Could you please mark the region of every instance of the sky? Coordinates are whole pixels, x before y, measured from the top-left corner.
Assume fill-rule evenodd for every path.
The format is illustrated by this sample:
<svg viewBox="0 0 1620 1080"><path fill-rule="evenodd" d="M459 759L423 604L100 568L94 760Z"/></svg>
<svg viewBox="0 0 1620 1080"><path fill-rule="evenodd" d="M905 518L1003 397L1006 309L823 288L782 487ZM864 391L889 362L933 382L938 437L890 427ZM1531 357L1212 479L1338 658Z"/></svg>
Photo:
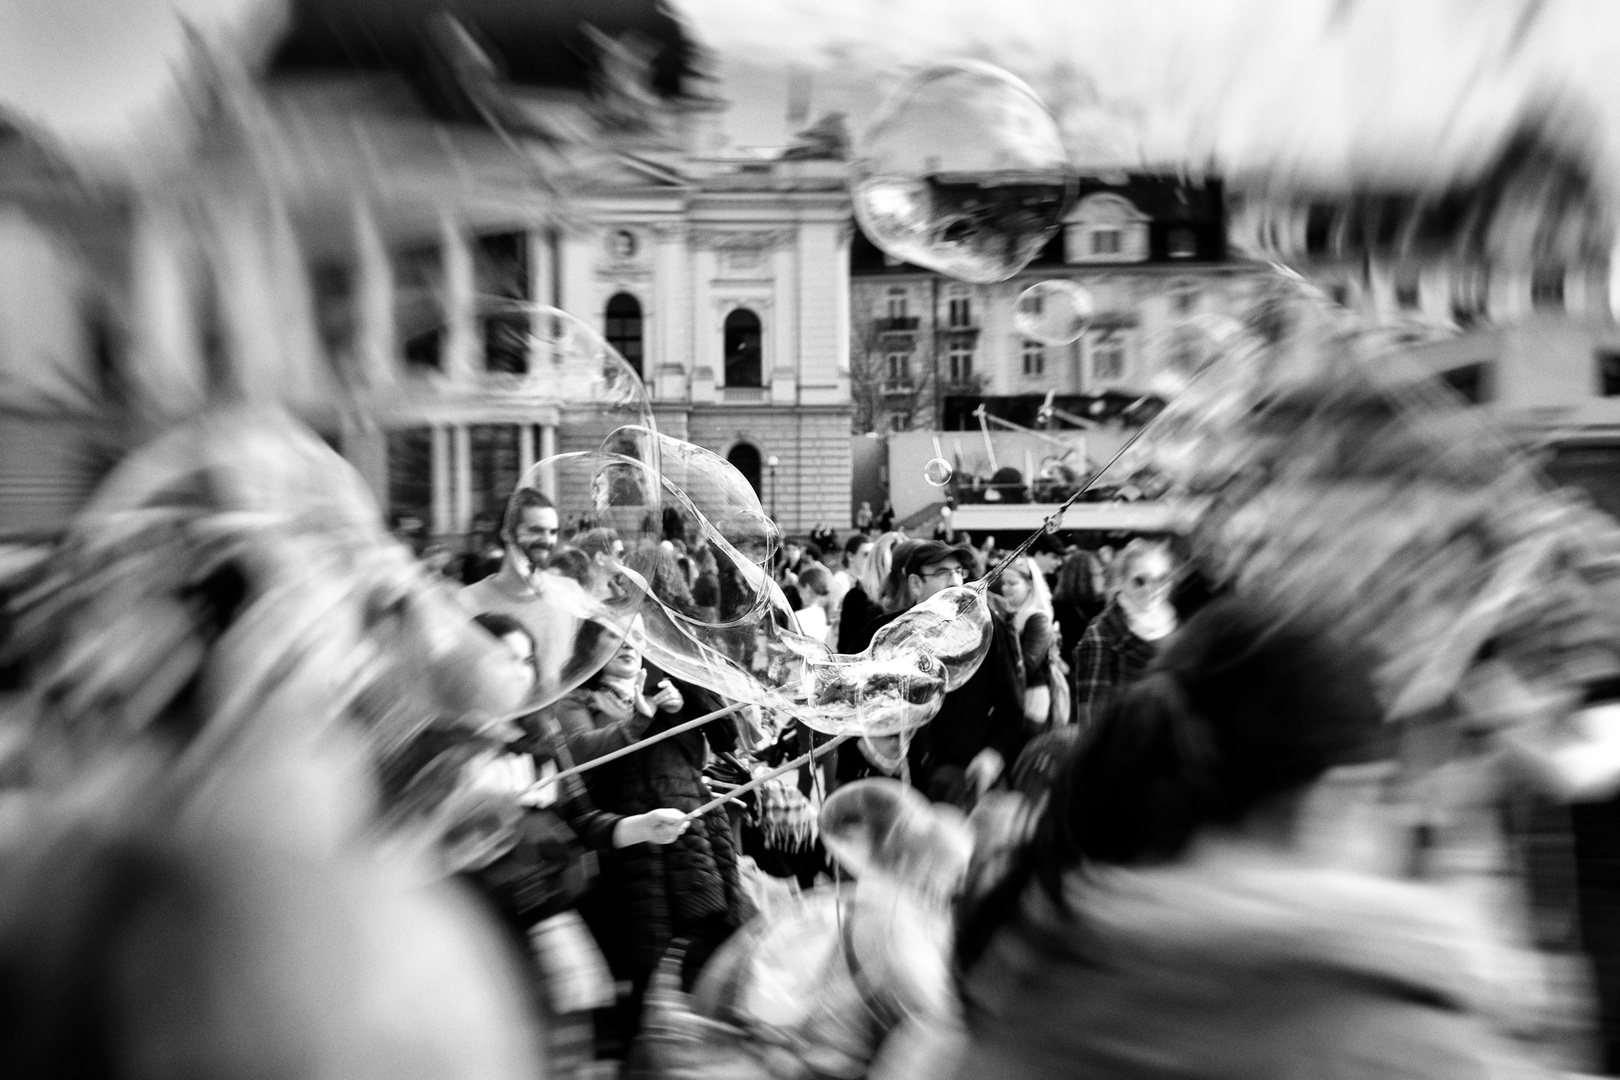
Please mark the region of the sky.
<svg viewBox="0 0 1620 1080"><path fill-rule="evenodd" d="M1620 4L1612 0L675 0L674 5L718 58L724 96L735 102L727 120L729 146L779 145L785 140L788 72L811 86L811 115L835 109L849 113L859 128L889 88L922 65L964 55L999 63L1028 81L1052 105L1080 166L1215 164L1227 171L1299 171L1326 178L1393 172L1421 177L1476 165L1526 102L1553 98L1587 120L1588 142L1606 159L1620 144ZM0 103L40 122L70 145L103 149L134 147L173 98L175 73L184 58L183 17L210 37L276 13L282 0L0 0Z"/></svg>

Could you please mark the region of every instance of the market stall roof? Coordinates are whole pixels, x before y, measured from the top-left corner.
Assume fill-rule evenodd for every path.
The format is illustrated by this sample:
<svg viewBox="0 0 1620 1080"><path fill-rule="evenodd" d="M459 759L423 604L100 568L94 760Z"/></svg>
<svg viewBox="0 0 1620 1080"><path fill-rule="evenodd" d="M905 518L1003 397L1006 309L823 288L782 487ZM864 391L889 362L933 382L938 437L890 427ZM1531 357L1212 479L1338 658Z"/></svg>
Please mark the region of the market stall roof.
<svg viewBox="0 0 1620 1080"><path fill-rule="evenodd" d="M1065 512L1060 527L1067 530L1141 532L1176 532L1188 518L1190 508L1180 503L1161 501L1139 501L1135 502L1077 503ZM956 507L950 519L953 529L975 532L1032 531L1042 528L1046 520L1057 508L1057 504L967 504Z"/></svg>

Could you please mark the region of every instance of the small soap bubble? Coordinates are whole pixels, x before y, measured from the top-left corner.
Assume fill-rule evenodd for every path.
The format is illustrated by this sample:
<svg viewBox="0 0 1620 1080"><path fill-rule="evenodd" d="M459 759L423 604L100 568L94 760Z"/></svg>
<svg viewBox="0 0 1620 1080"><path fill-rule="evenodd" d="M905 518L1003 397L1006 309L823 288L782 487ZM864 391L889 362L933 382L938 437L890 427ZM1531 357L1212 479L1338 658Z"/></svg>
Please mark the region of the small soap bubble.
<svg viewBox="0 0 1620 1080"><path fill-rule="evenodd" d="M1030 87L1000 68L979 62L960 62L930 67L906 82L889 98L868 130L851 172L854 212L867 236L893 257L970 282L989 283L1006 280L1028 265L1055 235L1075 198L1078 183L1052 114Z"/></svg>
<svg viewBox="0 0 1620 1080"><path fill-rule="evenodd" d="M1023 336L1047 345L1066 345L1079 339L1095 312L1095 303L1091 294L1083 287L1073 282L1062 280L1047 280L1032 285L1019 296L1015 312L1015 326Z"/></svg>
<svg viewBox="0 0 1620 1080"><path fill-rule="evenodd" d="M954 476L954 469L951 463L942 457L936 457L929 460L923 468L923 477L926 483L934 487L941 488L947 486Z"/></svg>

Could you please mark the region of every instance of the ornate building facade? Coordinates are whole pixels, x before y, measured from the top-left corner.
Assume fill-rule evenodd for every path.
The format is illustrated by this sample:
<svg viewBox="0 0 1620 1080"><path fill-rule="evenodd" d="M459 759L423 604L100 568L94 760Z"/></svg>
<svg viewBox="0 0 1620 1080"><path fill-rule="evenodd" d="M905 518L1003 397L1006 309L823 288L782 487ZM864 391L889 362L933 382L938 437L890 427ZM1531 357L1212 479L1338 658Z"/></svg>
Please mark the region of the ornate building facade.
<svg viewBox="0 0 1620 1080"><path fill-rule="evenodd" d="M661 429L721 452L749 477L788 531L849 516L848 202L843 163L814 154L724 161L704 157L705 136L722 104L695 92L694 45L656 3L616 5L588 25L552 25L548 10L514 21L489 4L467 4L455 19L428 5L299 0L289 21L236 49L197 49L184 160L157 175L85 185L17 180L0 168L0 221L1 263L19 283L47 268L62 289L7 289L0 306L44 305L32 318L71 326L49 358L30 354L18 334L0 341L6 402L5 432L16 435L24 413L82 419L122 407L180 417L218 400L284 404L308 420L362 472L392 517L452 545L490 526L521 471L549 453L596 447L601 423L558 404L529 374L529 338L513 300L555 305L599 329L643 376ZM12 491L70 485L54 451L33 453L0 478ZM73 503L71 498L4 528L46 529ZM70 452L85 461L117 450ZM21 152L0 139L0 157Z"/></svg>

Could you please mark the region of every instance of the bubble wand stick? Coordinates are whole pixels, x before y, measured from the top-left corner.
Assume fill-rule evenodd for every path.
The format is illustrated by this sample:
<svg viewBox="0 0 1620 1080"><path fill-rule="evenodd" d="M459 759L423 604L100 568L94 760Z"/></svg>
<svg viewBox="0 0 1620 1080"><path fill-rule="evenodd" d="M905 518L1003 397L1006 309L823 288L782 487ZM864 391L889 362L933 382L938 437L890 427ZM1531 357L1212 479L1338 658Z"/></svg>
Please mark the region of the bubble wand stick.
<svg viewBox="0 0 1620 1080"><path fill-rule="evenodd" d="M849 734L841 734L807 753L789 761L769 772L753 779L731 791L714 799L685 815L684 820L690 821L700 817L712 810L722 806L741 795L756 789L768 781L813 761L853 737Z"/></svg>
<svg viewBox="0 0 1620 1080"><path fill-rule="evenodd" d="M1061 526L1062 517L1071 506L1106 474L1156 422L1157 416L1130 437L1108 462L1051 513L1046 518L1041 528L1033 532L998 563L979 581L970 584L985 590L1015 561L1026 554L1040 536L1057 531ZM1148 395L1144 395L1126 408L1126 413L1148 400Z"/></svg>
<svg viewBox="0 0 1620 1080"><path fill-rule="evenodd" d="M622 748L562 771L554 775L538 781L529 788L529 794L537 793L545 787L570 777L581 774L670 738L747 708L749 703L739 702L643 738Z"/></svg>

